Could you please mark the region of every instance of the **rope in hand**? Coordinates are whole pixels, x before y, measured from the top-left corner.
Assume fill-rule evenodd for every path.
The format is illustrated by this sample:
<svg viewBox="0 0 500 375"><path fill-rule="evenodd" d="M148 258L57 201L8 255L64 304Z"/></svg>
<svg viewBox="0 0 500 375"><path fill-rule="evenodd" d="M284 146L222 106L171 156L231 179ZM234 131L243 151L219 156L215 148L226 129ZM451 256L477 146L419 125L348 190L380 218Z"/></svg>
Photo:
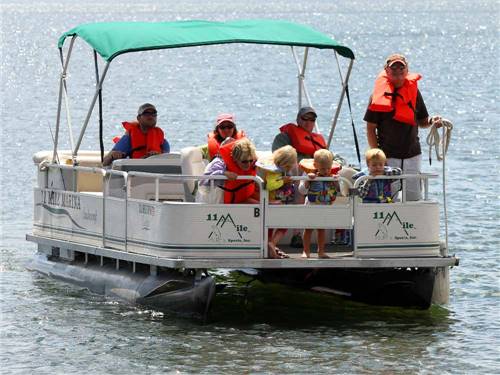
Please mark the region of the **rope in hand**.
<svg viewBox="0 0 500 375"><path fill-rule="evenodd" d="M438 162L443 160L448 149L449 144L451 137L451 131L453 127L452 123L446 119L435 119L433 116L431 119L431 127L428 135L426 141L429 146L429 164L432 165L432 151L433 145L435 150ZM437 125L438 121L441 123L442 133L443 133L442 138L440 137Z"/></svg>
<svg viewBox="0 0 500 375"><path fill-rule="evenodd" d="M445 161L447 152L451 137L451 133L453 126L449 120L440 118L436 116L437 117L431 117L430 122L432 124L428 135L426 141L429 146L429 164L431 164L432 147L434 147L438 161L443 161L443 170L442 174L443 178L443 202L445 225L445 252L441 255L448 256L448 221L447 212L446 189L446 166ZM442 137L440 137L438 130L440 126L442 129Z"/></svg>

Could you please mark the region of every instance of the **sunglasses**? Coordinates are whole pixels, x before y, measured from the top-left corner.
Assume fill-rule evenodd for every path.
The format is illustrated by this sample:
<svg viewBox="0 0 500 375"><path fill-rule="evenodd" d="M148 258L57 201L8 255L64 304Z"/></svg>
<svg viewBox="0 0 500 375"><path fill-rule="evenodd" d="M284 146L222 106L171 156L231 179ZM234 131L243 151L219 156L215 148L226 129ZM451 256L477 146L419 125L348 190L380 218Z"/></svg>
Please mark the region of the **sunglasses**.
<svg viewBox="0 0 500 375"><path fill-rule="evenodd" d="M407 68L404 66L399 65L401 66L393 66L389 68L391 71L392 72L402 72Z"/></svg>
<svg viewBox="0 0 500 375"><path fill-rule="evenodd" d="M315 121L316 119L316 117L312 116L303 116L302 115L301 120L306 121Z"/></svg>
<svg viewBox="0 0 500 375"><path fill-rule="evenodd" d="M221 125L223 126L219 126L219 129L225 130L229 129L233 129L234 127L234 125Z"/></svg>
<svg viewBox="0 0 500 375"><path fill-rule="evenodd" d="M143 116L148 116L157 117L157 112L147 111L144 112L140 115Z"/></svg>
<svg viewBox="0 0 500 375"><path fill-rule="evenodd" d="M248 160L241 160L240 163L245 164L252 164L256 161L254 159L250 159Z"/></svg>

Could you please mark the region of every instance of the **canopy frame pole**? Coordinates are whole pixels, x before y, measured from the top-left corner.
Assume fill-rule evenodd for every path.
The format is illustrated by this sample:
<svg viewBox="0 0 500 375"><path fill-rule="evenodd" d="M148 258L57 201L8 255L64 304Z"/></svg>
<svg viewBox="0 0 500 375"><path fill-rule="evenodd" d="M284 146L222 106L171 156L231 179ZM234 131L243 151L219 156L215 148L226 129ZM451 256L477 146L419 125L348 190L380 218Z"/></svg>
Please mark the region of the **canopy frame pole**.
<svg viewBox="0 0 500 375"><path fill-rule="evenodd" d="M63 64L63 68L60 77L59 87L58 102L56 121L56 126L54 138L54 146L52 159L52 163L56 163L57 157L57 152L59 136L59 132L61 116L62 102L64 83L65 80L69 62L70 60L71 54L76 36L73 36L71 40L67 55L66 60ZM62 56L62 50L61 53Z"/></svg>
<svg viewBox="0 0 500 375"><path fill-rule="evenodd" d="M99 141L100 149L101 163L103 162L104 154L103 131L103 111L102 92L102 88L100 88L99 91L98 99L99 109ZM99 83L99 66L98 62L97 53L95 49L93 52L94 56L94 60L96 79L96 85L100 84Z"/></svg>
<svg viewBox="0 0 500 375"><path fill-rule="evenodd" d="M66 80L63 81L64 89L63 93L64 95L64 99L66 114L66 120L68 125L69 135L69 140L71 149L73 149L74 145L74 138L72 129L72 125L70 109L69 104L69 98L67 90L67 84ZM59 49L62 68L64 68L64 58L62 49Z"/></svg>
<svg viewBox="0 0 500 375"><path fill-rule="evenodd" d="M353 65L355 59L350 59L349 65L347 69L345 80L343 79L341 70L336 50L334 52L340 77L342 84L342 88L336 111L333 118L331 122L331 126L330 131L328 138L327 145L328 149L330 147L333 136L336 126L340 112L341 107L346 93L347 85L349 80Z"/></svg>
<svg viewBox="0 0 500 375"><path fill-rule="evenodd" d="M304 55L302 65L302 67L300 62L296 50L292 45L292 51L294 58L298 71L298 110L303 107L302 100L304 96L308 106L312 106L312 104L305 80L305 73L307 65L309 47L304 47ZM319 128L316 121L315 128L316 132L320 132Z"/></svg>
<svg viewBox="0 0 500 375"><path fill-rule="evenodd" d="M93 110L101 89L109 67L111 62L107 62L102 73L101 77L98 82L95 93L92 100L80 133L77 143L73 152L73 158L77 154L83 138L86 128L87 127Z"/></svg>

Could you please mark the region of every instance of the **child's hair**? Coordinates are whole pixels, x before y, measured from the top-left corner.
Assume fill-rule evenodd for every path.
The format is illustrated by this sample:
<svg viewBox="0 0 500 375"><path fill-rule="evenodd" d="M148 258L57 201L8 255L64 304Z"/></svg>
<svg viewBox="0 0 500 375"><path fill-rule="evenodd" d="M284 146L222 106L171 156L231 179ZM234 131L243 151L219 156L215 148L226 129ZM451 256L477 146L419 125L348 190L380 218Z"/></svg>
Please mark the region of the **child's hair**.
<svg viewBox="0 0 500 375"><path fill-rule="evenodd" d="M328 150L324 149L320 149L314 152L314 162L317 164L328 165L332 166L333 162L333 153Z"/></svg>
<svg viewBox="0 0 500 375"><path fill-rule="evenodd" d="M236 141L232 150L231 156L235 160L242 161L251 158L255 160L257 159L255 147L250 140L246 138L241 139Z"/></svg>
<svg viewBox="0 0 500 375"><path fill-rule="evenodd" d="M297 153L294 147L288 145L283 147L282 147L274 151L272 155L274 164L279 167L286 165L298 164L297 163Z"/></svg>
<svg viewBox="0 0 500 375"><path fill-rule="evenodd" d="M384 152L381 149L377 148L371 148L366 151L365 154L366 163L368 164L368 162L373 161L380 161L385 162L386 160L386 156Z"/></svg>

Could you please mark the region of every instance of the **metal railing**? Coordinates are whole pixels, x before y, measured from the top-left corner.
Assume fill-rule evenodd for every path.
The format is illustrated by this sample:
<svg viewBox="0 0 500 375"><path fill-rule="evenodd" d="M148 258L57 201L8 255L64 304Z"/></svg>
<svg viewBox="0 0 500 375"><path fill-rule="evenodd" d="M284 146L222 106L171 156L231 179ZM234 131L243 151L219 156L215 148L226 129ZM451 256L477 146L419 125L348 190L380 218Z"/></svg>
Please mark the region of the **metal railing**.
<svg viewBox="0 0 500 375"><path fill-rule="evenodd" d="M356 189L360 188L361 183L367 180L393 180L393 182L397 182L398 180L402 180L402 185L401 189L402 193L402 198L401 202L404 203L407 201L406 196L406 191L407 179L417 179L423 181L424 189L424 200L428 200L430 198L428 197L429 187L428 180L432 178L436 178L439 176L436 174L420 173L422 174L407 174L388 176L370 176L368 175L359 177L355 182L353 188Z"/></svg>

